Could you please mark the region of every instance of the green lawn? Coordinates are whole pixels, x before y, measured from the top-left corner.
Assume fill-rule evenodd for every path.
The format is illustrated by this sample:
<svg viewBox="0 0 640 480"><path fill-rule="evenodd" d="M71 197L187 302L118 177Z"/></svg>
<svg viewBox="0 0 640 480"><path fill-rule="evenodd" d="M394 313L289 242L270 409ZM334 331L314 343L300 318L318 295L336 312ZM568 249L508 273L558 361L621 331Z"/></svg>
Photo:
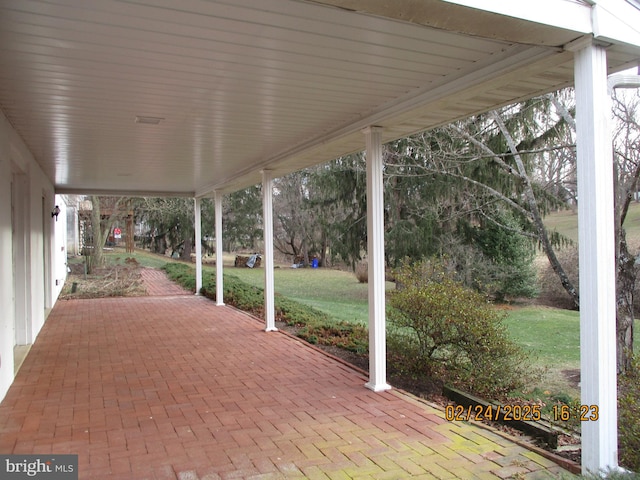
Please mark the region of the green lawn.
<svg viewBox="0 0 640 480"><path fill-rule="evenodd" d="M578 218L577 211L567 210L551 214L544 218L544 223L550 231L557 231L568 238L577 243L578 239ZM627 233L627 238L640 238L640 203L633 202L630 206L624 225Z"/></svg>
<svg viewBox="0 0 640 480"><path fill-rule="evenodd" d="M274 272L274 280L276 293L311 306L329 315L337 320L366 324L368 320L368 285L359 283L354 274L349 272L319 268L315 269L307 268L303 269L277 268ZM230 268L224 271L252 285L264 288L264 269ZM395 284L388 282L387 289L393 289Z"/></svg>
<svg viewBox="0 0 640 480"><path fill-rule="evenodd" d="M132 253L127 253L121 249L116 249L106 253L110 262L116 263L124 263L127 258L133 258L145 267L155 268L159 268L172 260L169 258L153 254L137 249Z"/></svg>
<svg viewBox="0 0 640 480"><path fill-rule="evenodd" d="M530 347L539 354L538 362L545 363L555 370L555 375L565 364L567 368L579 368L579 318L577 312L550 309L534 308L511 313L508 322L510 332L519 343ZM577 213L568 210L548 215L544 220L545 225L551 230L557 231L577 244L578 238L578 218ZM637 248L640 237L640 203L633 202L630 206L624 225L630 247ZM640 322L636 321L635 327L637 332ZM534 337L537 332L541 333L539 338ZM557 374L555 380L561 381ZM547 319L551 319L547 327ZM528 327L534 331L528 332ZM549 375L554 375L553 370Z"/></svg>
<svg viewBox="0 0 640 480"><path fill-rule="evenodd" d="M545 369L545 374L540 384L531 386L557 393L565 393L575 398L579 398L579 390L567 380L567 371L580 369L579 312L536 306L530 306L516 309L509 311L505 323L509 333L514 341L530 352L532 360L532 367L539 367Z"/></svg>
<svg viewBox="0 0 640 480"><path fill-rule="evenodd" d="M580 368L580 329L579 312L546 307L532 306L509 311L505 323L512 338L519 344L528 350L533 356L534 365L549 369L541 388L567 393L577 398L579 394L579 390L570 386L563 371L568 370L576 370ZM636 320L634 328L637 332L640 327L640 321ZM634 350L639 351L636 342Z"/></svg>
<svg viewBox="0 0 640 480"><path fill-rule="evenodd" d="M535 355L540 363L548 365L561 364L575 368L579 366L580 357L579 350L579 313L575 311L556 309L546 307L530 306L509 311L505 323L512 338Z"/></svg>

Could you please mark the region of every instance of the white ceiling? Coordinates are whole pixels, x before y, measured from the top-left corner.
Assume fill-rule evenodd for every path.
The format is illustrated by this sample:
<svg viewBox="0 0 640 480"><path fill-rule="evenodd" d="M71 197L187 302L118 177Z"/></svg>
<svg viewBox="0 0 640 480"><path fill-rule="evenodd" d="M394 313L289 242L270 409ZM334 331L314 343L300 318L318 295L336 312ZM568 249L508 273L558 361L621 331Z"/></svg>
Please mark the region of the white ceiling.
<svg viewBox="0 0 640 480"><path fill-rule="evenodd" d="M261 169L270 168L278 175L365 148L361 128L373 124L384 127L384 138L388 140L570 84L573 79L572 55L560 47L582 36L581 32L502 17L436 0L395 0L390 11L389 2L350 0L308 2L297 0L0 0L0 107L60 192L204 195L216 190L228 191L259 182ZM614 71L637 64L640 50L624 45L609 49L610 69ZM136 124L136 115L161 118L159 125ZM464 24L472 35L458 33Z"/></svg>

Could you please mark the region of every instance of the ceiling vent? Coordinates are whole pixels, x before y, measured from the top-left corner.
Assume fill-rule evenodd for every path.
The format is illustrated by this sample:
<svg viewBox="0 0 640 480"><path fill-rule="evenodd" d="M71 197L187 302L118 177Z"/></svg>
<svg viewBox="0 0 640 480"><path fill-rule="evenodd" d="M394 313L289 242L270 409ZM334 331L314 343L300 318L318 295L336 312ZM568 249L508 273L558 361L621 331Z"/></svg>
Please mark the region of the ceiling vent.
<svg viewBox="0 0 640 480"><path fill-rule="evenodd" d="M154 125L158 125L160 122L164 120L165 119L160 117L142 116L136 116L135 119L135 123L142 124Z"/></svg>

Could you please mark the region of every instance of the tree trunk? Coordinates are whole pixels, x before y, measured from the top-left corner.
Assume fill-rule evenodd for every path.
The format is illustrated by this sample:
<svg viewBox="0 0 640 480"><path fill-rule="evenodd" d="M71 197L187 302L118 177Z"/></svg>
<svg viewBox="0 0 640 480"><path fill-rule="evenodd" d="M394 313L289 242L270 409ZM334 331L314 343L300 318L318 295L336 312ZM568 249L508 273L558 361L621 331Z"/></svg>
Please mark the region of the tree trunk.
<svg viewBox="0 0 640 480"><path fill-rule="evenodd" d="M165 256L167 248L166 235L162 233L162 235L153 236L151 243L151 247L150 248L153 253L157 253Z"/></svg>
<svg viewBox="0 0 640 480"><path fill-rule="evenodd" d="M101 197L97 196L91 196L92 208L91 218L93 238L92 266L99 267L104 264L104 246L112 227L121 214L119 210L120 204L129 200L124 197L118 198L113 204L109 218L103 222L102 216ZM104 209L108 209L108 205Z"/></svg>
<svg viewBox="0 0 640 480"><path fill-rule="evenodd" d="M305 267L308 267L310 264L309 250L307 244L306 238L303 237L303 238L300 250L301 255L303 259L303 263Z"/></svg>
<svg viewBox="0 0 640 480"><path fill-rule="evenodd" d="M101 217L100 200L98 196L92 196L91 198L92 206L91 219L93 238L93 248L91 252L91 261L87 263L88 267L88 274L95 268L102 266L104 258L103 255L103 249L105 241L101 224Z"/></svg>
<svg viewBox="0 0 640 480"><path fill-rule="evenodd" d="M191 238L188 238L184 240L183 249L180 259L186 261L191 261L191 256L193 243Z"/></svg>
<svg viewBox="0 0 640 480"><path fill-rule="evenodd" d="M327 234L325 229L323 229L322 232L321 241L321 245L319 261L319 266L321 267L325 267L326 265L326 258L328 247L328 241Z"/></svg>
<svg viewBox="0 0 640 480"><path fill-rule="evenodd" d="M617 367L618 373L623 373L631 369L633 346L634 309L635 269L635 258L629 253L624 230L620 231L619 246L617 284L617 310L616 314L617 348Z"/></svg>

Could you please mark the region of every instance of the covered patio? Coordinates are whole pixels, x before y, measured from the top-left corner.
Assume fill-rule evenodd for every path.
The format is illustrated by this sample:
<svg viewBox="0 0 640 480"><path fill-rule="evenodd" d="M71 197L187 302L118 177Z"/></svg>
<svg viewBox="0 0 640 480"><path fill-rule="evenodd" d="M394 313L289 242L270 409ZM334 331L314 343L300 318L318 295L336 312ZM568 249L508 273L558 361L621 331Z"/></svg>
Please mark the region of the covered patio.
<svg viewBox="0 0 640 480"><path fill-rule="evenodd" d="M549 479L568 473L557 464L486 429L460 422L447 422L442 411L398 390L376 393L362 387L365 375L284 333L264 334L262 321L229 307L220 307L205 298L162 288L165 283L156 275L149 290L158 296L58 302L0 407L0 453L79 454L79 479L149 479L210 480L222 478L272 479L287 478L345 478L504 479L519 474L526 479Z"/></svg>
<svg viewBox="0 0 640 480"><path fill-rule="evenodd" d="M577 170L580 257L582 405L599 405L599 420L582 424L583 472L617 467L615 240L612 152L608 125L610 88L639 84L637 76L616 79L616 74L640 66L640 4L638 0L513 0L220 0L0 0L0 205L0 261L4 268L0 269L0 400L14 383L15 348L33 344L48 322L56 323L60 305L46 321L65 281L67 256L65 195L184 196L195 198L197 239L201 234L199 212L202 198L215 197L217 255L222 255L222 200L227 193L262 183L265 280L265 331L274 332L273 221L273 180L279 176L366 149L370 362L366 386L384 399L392 398L386 378L384 260L383 142L570 86L575 86ZM218 258L217 286L222 292L222 260ZM200 282L201 254L198 250L197 277Z"/></svg>

